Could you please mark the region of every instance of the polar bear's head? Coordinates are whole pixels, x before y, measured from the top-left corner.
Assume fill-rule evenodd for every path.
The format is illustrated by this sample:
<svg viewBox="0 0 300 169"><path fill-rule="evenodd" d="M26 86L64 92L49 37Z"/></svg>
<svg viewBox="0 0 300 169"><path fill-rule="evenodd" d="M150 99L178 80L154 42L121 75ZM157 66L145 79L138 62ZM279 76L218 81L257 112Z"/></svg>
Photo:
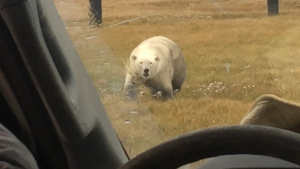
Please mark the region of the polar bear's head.
<svg viewBox="0 0 300 169"><path fill-rule="evenodd" d="M146 80L152 78L156 75L160 68L159 64L160 60L160 59L155 53L149 52L141 52L137 55L131 55L131 58L130 56L131 61L134 71L140 75L140 76Z"/></svg>

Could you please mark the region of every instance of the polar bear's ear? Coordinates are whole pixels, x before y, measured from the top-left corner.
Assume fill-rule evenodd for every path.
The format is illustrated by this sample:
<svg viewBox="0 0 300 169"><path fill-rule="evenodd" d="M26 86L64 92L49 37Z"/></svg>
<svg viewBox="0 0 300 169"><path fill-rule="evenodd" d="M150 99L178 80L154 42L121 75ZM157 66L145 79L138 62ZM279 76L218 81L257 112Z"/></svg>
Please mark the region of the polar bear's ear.
<svg viewBox="0 0 300 169"><path fill-rule="evenodd" d="M160 58L157 56L155 59L155 61L160 61Z"/></svg>
<svg viewBox="0 0 300 169"><path fill-rule="evenodd" d="M131 57L133 61L136 60L137 57L133 55L132 57Z"/></svg>

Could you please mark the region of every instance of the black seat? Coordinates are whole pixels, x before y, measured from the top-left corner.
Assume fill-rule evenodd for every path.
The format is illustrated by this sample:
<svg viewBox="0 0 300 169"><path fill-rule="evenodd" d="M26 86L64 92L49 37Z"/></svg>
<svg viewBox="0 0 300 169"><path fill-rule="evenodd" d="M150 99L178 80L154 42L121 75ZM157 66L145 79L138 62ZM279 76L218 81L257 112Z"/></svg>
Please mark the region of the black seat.
<svg viewBox="0 0 300 169"><path fill-rule="evenodd" d="M41 169L92 169L107 168L112 169L117 168L129 159L113 128L95 89L83 65L80 60L71 40L64 27L62 20L57 12L52 0L0 0L0 19L0 121L18 137L29 149L33 154Z"/></svg>

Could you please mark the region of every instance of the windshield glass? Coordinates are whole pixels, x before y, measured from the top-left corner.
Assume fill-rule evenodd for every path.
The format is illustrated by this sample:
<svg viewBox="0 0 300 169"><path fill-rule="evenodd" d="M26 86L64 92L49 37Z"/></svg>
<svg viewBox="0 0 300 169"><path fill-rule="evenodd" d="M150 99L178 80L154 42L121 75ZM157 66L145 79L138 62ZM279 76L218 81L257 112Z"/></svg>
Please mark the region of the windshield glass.
<svg viewBox="0 0 300 169"><path fill-rule="evenodd" d="M267 0L188 0L106 0L102 1L102 20L96 24L91 22L90 7L89 1L83 0L54 0L57 9L88 73L92 80L102 102L119 137L127 152L131 158L148 149L164 141L184 133L199 129L215 126L233 124L238 124L251 107L256 98L264 94L272 94L296 102L300 100L298 90L300 70L300 43L299 39L300 31L300 0L279 0L279 14L276 13L276 8L269 11L267 5ZM134 100L128 100L123 90L126 76L126 65L131 53L142 41L158 35L166 37L175 42L180 48L185 60L186 70L186 77L180 91L176 93L174 99L163 101L154 98L149 88L144 85L138 86L138 97ZM89 0L96 4L102 0ZM162 69L165 65L155 69Z"/></svg>

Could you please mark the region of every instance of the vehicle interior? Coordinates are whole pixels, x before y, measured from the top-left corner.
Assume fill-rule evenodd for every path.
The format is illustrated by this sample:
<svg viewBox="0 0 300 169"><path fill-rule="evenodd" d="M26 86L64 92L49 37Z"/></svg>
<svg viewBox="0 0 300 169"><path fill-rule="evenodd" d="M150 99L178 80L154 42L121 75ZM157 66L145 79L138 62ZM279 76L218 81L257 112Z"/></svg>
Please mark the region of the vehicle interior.
<svg viewBox="0 0 300 169"><path fill-rule="evenodd" d="M290 131L273 127L248 125L244 126L236 125L226 125L193 131L165 141L149 149L134 157L130 158L119 138L111 122L92 82L65 28L62 20L52 0L0 0L0 7L0 122L12 132L32 153L40 169L149 169L174 169L203 159L212 158L198 168L233 168L282 167L299 168L300 162L300 135Z"/></svg>

